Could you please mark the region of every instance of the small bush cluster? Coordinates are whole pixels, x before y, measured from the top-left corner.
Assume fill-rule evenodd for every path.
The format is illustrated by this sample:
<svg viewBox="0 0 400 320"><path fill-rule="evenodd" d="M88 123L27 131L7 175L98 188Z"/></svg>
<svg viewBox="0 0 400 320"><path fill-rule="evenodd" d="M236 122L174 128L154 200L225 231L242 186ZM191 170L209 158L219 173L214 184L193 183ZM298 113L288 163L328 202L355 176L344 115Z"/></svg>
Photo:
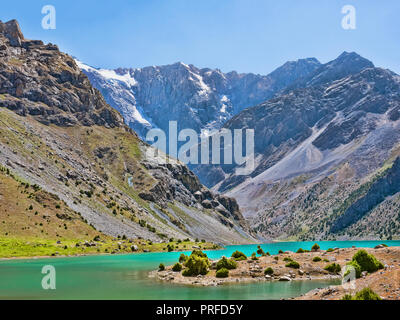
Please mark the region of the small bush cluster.
<svg viewBox="0 0 400 320"><path fill-rule="evenodd" d="M354 297L353 295L347 294L341 299L344 300L382 300L379 295L374 292L371 288L367 287L356 293Z"/></svg>
<svg viewBox="0 0 400 320"><path fill-rule="evenodd" d="M257 250L257 254L262 255L260 256L265 256L266 254L263 249L262 249L260 245L258 245Z"/></svg>
<svg viewBox="0 0 400 320"><path fill-rule="evenodd" d="M318 262L322 260L319 256L317 256L313 258L312 261L314 262Z"/></svg>
<svg viewBox="0 0 400 320"><path fill-rule="evenodd" d="M180 263L176 263L173 267L172 269L174 272L178 272L182 271L182 265Z"/></svg>
<svg viewBox="0 0 400 320"><path fill-rule="evenodd" d="M186 255L182 253L179 258L179 263L180 263L184 264L188 259L189 257Z"/></svg>
<svg viewBox="0 0 400 320"><path fill-rule="evenodd" d="M316 251L320 250L320 246L316 243L312 246L311 251Z"/></svg>
<svg viewBox="0 0 400 320"><path fill-rule="evenodd" d="M384 268L384 265L371 254L370 254L365 250L361 250L357 251L354 255L351 262L350 262L346 265L355 268L356 278L360 277L362 272L365 271L371 273ZM346 268L345 276L350 272L350 268Z"/></svg>
<svg viewBox="0 0 400 320"><path fill-rule="evenodd" d="M247 260L247 256L242 252L236 250L236 251L232 253L231 257L235 259L236 261Z"/></svg>
<svg viewBox="0 0 400 320"><path fill-rule="evenodd" d="M300 264L296 261L290 259L290 261L284 266L291 268L298 269L300 268Z"/></svg>
<svg viewBox="0 0 400 320"><path fill-rule="evenodd" d="M332 273L339 273L341 270L341 266L339 264L335 263L332 263L324 267L324 269Z"/></svg>
<svg viewBox="0 0 400 320"><path fill-rule="evenodd" d="M225 278L229 276L229 270L225 268L220 268L222 269L217 270L216 275L217 278Z"/></svg>
<svg viewBox="0 0 400 320"><path fill-rule="evenodd" d="M184 262L185 268L182 273L183 276L192 276L203 275L207 274L210 266L210 263L208 258L207 255L200 250L194 250L188 258L186 262L185 263Z"/></svg>
<svg viewBox="0 0 400 320"><path fill-rule="evenodd" d="M357 262L361 268L362 271L373 272L384 268L384 265L379 261L372 254L368 254L368 252L364 250L360 250L353 256L352 261L353 261Z"/></svg>
<svg viewBox="0 0 400 320"><path fill-rule="evenodd" d="M162 263L160 263L159 267L159 271L164 271L165 269L165 265Z"/></svg>
<svg viewBox="0 0 400 320"><path fill-rule="evenodd" d="M224 268L229 270L236 269L237 267L237 263L233 258L227 259L226 257L222 257L217 263L216 265L216 269L218 270Z"/></svg>

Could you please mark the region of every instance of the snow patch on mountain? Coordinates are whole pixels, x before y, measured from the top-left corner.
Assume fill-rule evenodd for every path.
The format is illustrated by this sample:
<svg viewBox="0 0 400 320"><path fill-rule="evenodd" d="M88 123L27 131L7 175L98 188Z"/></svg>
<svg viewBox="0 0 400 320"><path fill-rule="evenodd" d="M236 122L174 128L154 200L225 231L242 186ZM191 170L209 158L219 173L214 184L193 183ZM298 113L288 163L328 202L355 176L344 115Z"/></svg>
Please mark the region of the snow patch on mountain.
<svg viewBox="0 0 400 320"><path fill-rule="evenodd" d="M295 61L283 69L278 68L269 76L265 76L253 74L239 74L235 71L225 74L218 69L200 68L180 62L169 65L138 68L120 68L112 70L94 68L76 59L78 65L89 78L93 86L100 90L107 102L122 114L127 124L143 139L150 128L159 128L167 132L169 121L178 121L178 130L189 128L199 133L204 129L212 130L221 128L226 121L245 108L255 105L272 97L276 93L299 77L305 76L318 67L319 62L315 59Z"/></svg>

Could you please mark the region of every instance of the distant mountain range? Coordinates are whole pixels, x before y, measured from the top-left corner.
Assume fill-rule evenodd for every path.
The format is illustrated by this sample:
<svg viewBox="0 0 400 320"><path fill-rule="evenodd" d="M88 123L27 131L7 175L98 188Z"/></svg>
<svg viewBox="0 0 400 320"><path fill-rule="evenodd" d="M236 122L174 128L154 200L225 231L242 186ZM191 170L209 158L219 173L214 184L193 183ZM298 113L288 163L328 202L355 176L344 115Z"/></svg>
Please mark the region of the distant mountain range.
<svg viewBox="0 0 400 320"><path fill-rule="evenodd" d="M386 238L399 237L400 228L398 187L395 183L389 192L373 200L370 188L384 185L393 173L390 168L400 152L400 77L392 71L374 67L372 62L353 52L345 52L332 61L322 64L314 57L286 63L267 76L232 72L225 74L218 70L202 69L180 63L167 66L132 69L101 70L78 63L91 81L103 94L108 102L123 114L125 121L143 137L148 128L155 127L167 130L168 120L177 120L181 126L198 130L204 128L255 129L255 148L256 168L250 176L235 176L235 165L200 165L191 167L205 185L237 199L249 223L260 236L270 239L307 239ZM362 208L354 209L358 204L363 204Z"/></svg>
<svg viewBox="0 0 400 320"><path fill-rule="evenodd" d="M265 76L250 73L240 74L236 72L223 73L217 69L213 70L208 68L201 69L179 62L171 65L147 67L139 69L121 69L109 70L93 68L79 61L77 63L93 84L103 95L106 101L123 115L126 123L139 134L140 138L145 138L146 132L151 128L160 128L168 132L168 121L178 121L178 130L189 128L199 132L203 129L219 129L227 121L244 109L262 102L272 97L278 92L296 83L296 80L305 78L314 72L321 64L314 57L286 63L270 74Z"/></svg>

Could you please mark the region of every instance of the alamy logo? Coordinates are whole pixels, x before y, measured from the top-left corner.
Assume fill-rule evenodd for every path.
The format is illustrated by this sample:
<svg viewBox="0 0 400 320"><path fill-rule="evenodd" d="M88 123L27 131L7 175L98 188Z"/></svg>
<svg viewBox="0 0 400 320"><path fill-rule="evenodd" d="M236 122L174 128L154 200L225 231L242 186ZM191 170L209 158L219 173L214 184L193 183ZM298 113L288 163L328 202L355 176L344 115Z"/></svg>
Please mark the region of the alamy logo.
<svg viewBox="0 0 400 320"><path fill-rule="evenodd" d="M56 271L54 266L50 265L44 265L41 271L42 274L46 274L45 275L42 279L42 280L41 284L43 289L46 290L52 289L52 290L56 289Z"/></svg>
<svg viewBox="0 0 400 320"><path fill-rule="evenodd" d="M224 128L219 130L202 130L200 134L192 129L183 129L178 133L177 121L169 121L168 144L168 153L170 157L177 159L186 164L223 164L230 165L234 163L239 167L235 170L236 175L247 175L253 172L254 168L254 129L248 129L244 130L240 129L229 130ZM146 136L146 141L153 142L152 147L156 148L148 151L148 157L157 157L163 161L168 162L167 149L167 135L162 129L150 129ZM186 142L180 146L178 151L178 142ZM245 139L243 139L243 130L245 134ZM221 159L221 152L223 155L223 162ZM163 151L161 154L157 150Z"/></svg>
<svg viewBox="0 0 400 320"><path fill-rule="evenodd" d="M340 12L345 15L342 19L342 20L341 24L343 29L348 30L352 30L356 29L356 10L354 6L350 5L346 5L342 7L342 11Z"/></svg>
<svg viewBox="0 0 400 320"><path fill-rule="evenodd" d="M46 30L51 29L56 29L56 10L54 6L52 5L44 5L41 11L42 14L46 14L45 15L42 19L42 28Z"/></svg>
<svg viewBox="0 0 400 320"><path fill-rule="evenodd" d="M342 286L345 290L349 290L352 289L352 290L356 289L356 271L354 267L350 265L346 265L346 266L342 272Z"/></svg>

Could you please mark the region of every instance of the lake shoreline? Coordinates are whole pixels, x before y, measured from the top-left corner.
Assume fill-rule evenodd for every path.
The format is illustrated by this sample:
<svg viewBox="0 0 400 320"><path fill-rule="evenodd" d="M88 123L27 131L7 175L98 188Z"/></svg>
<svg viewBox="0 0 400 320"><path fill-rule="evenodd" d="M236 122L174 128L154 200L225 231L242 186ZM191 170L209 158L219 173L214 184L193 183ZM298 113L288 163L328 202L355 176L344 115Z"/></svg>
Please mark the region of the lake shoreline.
<svg viewBox="0 0 400 320"><path fill-rule="evenodd" d="M72 255L56 255L52 256L47 255L41 256L32 256L10 257L2 257L0 258L0 262L4 261L21 260L35 260L42 259L65 258L74 258L90 256L112 256L135 255L143 254L160 253L166 253L165 251L161 250L157 251L147 251L149 252L144 251L128 253L127 252L113 253L88 253ZM173 252L178 253L189 252L193 250L191 249L187 249L189 250L170 251ZM217 251L225 249L222 247L223 248L214 249L208 248L210 249L205 249L203 250L210 251Z"/></svg>
<svg viewBox="0 0 400 320"><path fill-rule="evenodd" d="M0 298L29 299L90 299L131 299L135 300L146 299L165 300L176 299L193 300L200 299L213 300L270 299L274 300L299 298L319 288L328 288L340 284L340 279L330 280L330 276L319 281L316 274L311 274L313 281L308 280L302 281L293 268L296 277L290 281L283 282L275 281L268 282L260 279L253 278L248 281L233 282L214 286L185 285L173 284L169 281L161 281L156 278L149 278L149 273L158 268L161 262L166 266L172 265L178 261L182 251L175 250L171 252L152 252L144 254L140 253L90 254L83 256L70 256L66 257L56 256L46 257L40 256L36 259L13 258L0 261ZM370 242L332 241L327 242L319 241L321 253L329 248L361 248L365 247L370 248L371 252L378 257L378 251L385 253L385 249L373 250L375 246L384 243L391 247L400 247L400 241L374 241ZM237 250L242 252L249 257L257 249L257 245L231 245L218 250L203 250L208 256L210 260L217 261L223 256L229 257ZM276 243L260 244L264 251L276 255L279 250L294 252L301 248L310 250L315 242L280 242ZM40 270L45 265L53 265L57 271L57 278L58 290L50 292L42 289L40 284L43 276ZM325 290L319 289L316 297L324 298ZM322 258L336 257L334 253L330 252ZM304 256L305 262L312 264L309 257ZM392 264L390 260L382 259L384 263ZM272 266L274 270L279 271L279 267ZM302 255L292 253L299 262L297 256ZM183 254L187 255L192 252L188 250ZM280 254L280 261L286 255ZM370 275L364 280L369 281ZM231 270L230 276L234 275ZM283 269L280 269L283 276Z"/></svg>
<svg viewBox="0 0 400 320"><path fill-rule="evenodd" d="M181 240L156 243L147 240L139 239L114 239L106 241L102 240L94 241L83 240L79 241L67 240L44 240L18 239L9 239L5 240L0 237L0 261L14 260L19 259L19 260L59 258L90 256L104 256L129 254L167 252L184 252L196 249L207 250L220 250L224 248L214 243ZM30 251L32 255L23 255ZM43 247L46 252L40 252Z"/></svg>
<svg viewBox="0 0 400 320"><path fill-rule="evenodd" d="M154 278L160 281L175 284L193 286L217 286L227 284L233 285L238 284L256 282L297 281L338 280L342 279L342 274L338 271L329 271L326 269L329 265L336 264L340 265L342 271L347 263L350 262L355 253L362 249L373 255L385 265L384 269L371 274L364 274L362 279L357 279L356 282L360 283L363 281L369 284L368 279L374 279L374 288L383 298L388 299L395 298L400 300L400 287L397 296L385 294L378 285L379 281L384 282L383 277L387 277L386 273L390 272L391 278L385 280L396 286L396 275L400 276L400 247L387 247L378 245L376 248L337 248L330 250L317 250L309 252L297 253L288 251L275 255L258 257L257 260L248 259L243 261L237 261L237 268L229 271L229 276L225 278L220 278L216 277L215 265L217 261L210 261L213 266L206 275L202 275L186 277L180 272L174 272L171 265L162 271L150 271L149 277ZM339 294L344 295L348 291L339 289L340 285L316 290L318 289L297 298L312 299L321 299L330 294L338 292L330 298L339 298ZM298 262L299 266L297 268L287 267L290 261ZM274 271L269 274L265 274L264 270L269 267ZM359 286L361 289L367 285ZM317 256L320 260L316 259Z"/></svg>

